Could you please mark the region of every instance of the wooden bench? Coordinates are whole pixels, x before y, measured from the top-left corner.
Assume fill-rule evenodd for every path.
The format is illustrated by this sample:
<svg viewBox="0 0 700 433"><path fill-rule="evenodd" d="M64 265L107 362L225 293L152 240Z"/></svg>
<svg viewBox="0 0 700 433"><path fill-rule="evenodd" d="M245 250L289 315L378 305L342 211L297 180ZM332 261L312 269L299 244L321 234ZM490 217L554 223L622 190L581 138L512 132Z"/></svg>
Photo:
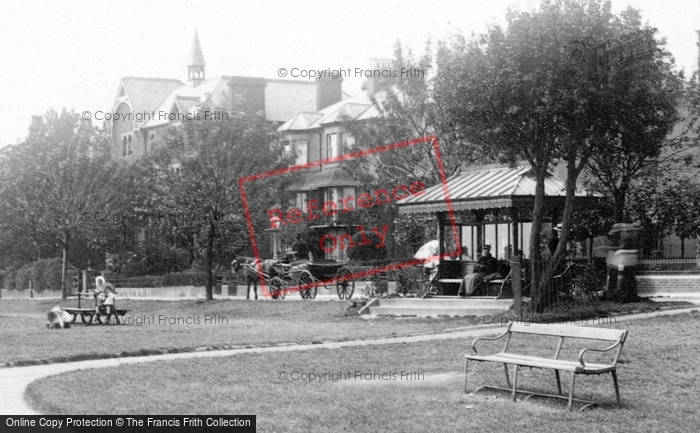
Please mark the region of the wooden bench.
<svg viewBox="0 0 700 433"><path fill-rule="evenodd" d="M527 324L511 322L506 331L497 337L475 339L472 344L473 354L465 354L465 376L464 389L467 393L467 375L469 361L490 362L503 363L508 388L492 386L483 386L474 391L487 388L510 391L515 402L517 391L528 395L525 399L535 396L540 396L553 398L568 399L568 409L571 410L574 399L575 379L577 375L597 375L609 372L612 376L618 406L620 402L620 398L616 368L617 362L628 334L627 330L610 329L565 325ZM558 342L553 358L533 356L508 352L511 338L515 334L528 334L540 336L557 337ZM519 367L540 368L554 370L557 382L558 394L547 394L517 390ZM602 349L587 347L581 347L577 359L573 360L559 359L563 343L566 338L583 339L614 342L610 346ZM504 349L500 352L489 355L478 355L476 348L477 342L481 340L498 340L506 336ZM588 352L606 352L618 349L611 354L612 361L605 363L593 363L584 361L584 355ZM568 398L562 394L560 375L560 371L566 371L572 374ZM514 365L514 379L511 385L508 369L508 365ZM597 403L578 399L575 401L585 403L582 409Z"/></svg>

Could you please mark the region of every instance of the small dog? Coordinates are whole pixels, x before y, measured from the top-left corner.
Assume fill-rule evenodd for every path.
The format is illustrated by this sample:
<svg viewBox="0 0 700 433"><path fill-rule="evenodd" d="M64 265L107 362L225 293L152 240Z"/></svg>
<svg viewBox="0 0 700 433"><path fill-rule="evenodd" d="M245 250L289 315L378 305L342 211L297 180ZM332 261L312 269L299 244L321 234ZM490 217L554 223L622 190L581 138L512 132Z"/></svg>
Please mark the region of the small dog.
<svg viewBox="0 0 700 433"><path fill-rule="evenodd" d="M69 328L71 323L73 323L75 317L69 313L62 310L60 306L55 306L47 315L47 323L46 325L47 329L62 329Z"/></svg>

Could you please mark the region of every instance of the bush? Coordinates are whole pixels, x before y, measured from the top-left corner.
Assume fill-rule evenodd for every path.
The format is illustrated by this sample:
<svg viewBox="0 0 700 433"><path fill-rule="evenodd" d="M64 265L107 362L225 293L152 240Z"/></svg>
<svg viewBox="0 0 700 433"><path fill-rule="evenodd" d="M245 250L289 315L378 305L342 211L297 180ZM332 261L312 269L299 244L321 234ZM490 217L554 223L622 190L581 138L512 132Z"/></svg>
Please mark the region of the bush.
<svg viewBox="0 0 700 433"><path fill-rule="evenodd" d="M31 265L26 265L16 271L15 278L15 290L21 291L29 289L29 282L31 275Z"/></svg>
<svg viewBox="0 0 700 433"><path fill-rule="evenodd" d="M419 285L422 278L423 269L416 267L410 267L389 272L389 280L398 282L399 284L398 291L404 294L411 293L417 293L420 289Z"/></svg>
<svg viewBox="0 0 700 433"><path fill-rule="evenodd" d="M7 273L4 275L4 279L3 284L5 290L14 290L15 271L11 269L8 269Z"/></svg>
<svg viewBox="0 0 700 433"><path fill-rule="evenodd" d="M62 258L54 258L52 259L42 259L24 266L18 270L9 270L5 276L4 285L5 290L29 290L29 281L31 278L33 290L39 292L46 290L61 290L61 284Z"/></svg>
<svg viewBox="0 0 700 433"><path fill-rule="evenodd" d="M45 265L44 279L45 289L50 290L57 291L61 290L62 272L62 259L60 258L47 259Z"/></svg>
<svg viewBox="0 0 700 433"><path fill-rule="evenodd" d="M46 260L38 260L31 265L30 272L30 277L32 281L33 285L33 290L39 292L43 291L46 287L46 276L47 268L45 264Z"/></svg>
<svg viewBox="0 0 700 433"><path fill-rule="evenodd" d="M355 246L349 250L348 256L352 260L363 261L361 262L375 261L387 258L388 250L386 245L378 248L377 245L381 244L379 237L374 231L364 231L365 237L372 243L368 244L362 245L363 240L362 236L363 232L358 232L353 235L352 239Z"/></svg>
<svg viewBox="0 0 700 433"><path fill-rule="evenodd" d="M202 272L180 272L167 274L163 277L163 286L167 287L174 286L202 286L206 285L206 273Z"/></svg>

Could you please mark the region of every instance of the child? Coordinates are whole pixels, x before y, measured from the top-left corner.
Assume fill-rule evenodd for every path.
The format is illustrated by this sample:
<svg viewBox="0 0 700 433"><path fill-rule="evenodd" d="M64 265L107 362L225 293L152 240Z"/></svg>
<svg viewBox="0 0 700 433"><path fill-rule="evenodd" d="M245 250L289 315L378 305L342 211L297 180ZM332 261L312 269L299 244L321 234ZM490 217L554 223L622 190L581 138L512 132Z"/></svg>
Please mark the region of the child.
<svg viewBox="0 0 700 433"><path fill-rule="evenodd" d="M114 305L116 292L113 285L105 281L104 277L100 276L95 278L95 283L96 287L92 289L95 294L96 312L100 313L99 312L99 307L103 305L107 307L107 313L109 314L111 309Z"/></svg>
<svg viewBox="0 0 700 433"><path fill-rule="evenodd" d="M105 280L103 276L99 276L95 278L95 287L91 288L95 296L95 309L98 314L99 312L99 308L103 303L104 299L104 290Z"/></svg>
<svg viewBox="0 0 700 433"><path fill-rule="evenodd" d="M111 310L114 306L115 301L116 297L116 292L112 284L106 283L104 287L103 296L104 298L102 302L105 307L106 305L106 313L111 314Z"/></svg>

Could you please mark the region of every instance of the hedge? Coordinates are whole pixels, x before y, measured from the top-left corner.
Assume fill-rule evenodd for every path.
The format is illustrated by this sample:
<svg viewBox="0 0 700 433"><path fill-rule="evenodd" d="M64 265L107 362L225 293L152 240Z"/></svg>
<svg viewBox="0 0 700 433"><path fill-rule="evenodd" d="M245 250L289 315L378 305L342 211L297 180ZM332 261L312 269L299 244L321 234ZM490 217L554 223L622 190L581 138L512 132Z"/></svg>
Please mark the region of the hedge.
<svg viewBox="0 0 700 433"><path fill-rule="evenodd" d="M206 272L179 272L175 273L166 274L163 279L163 286L167 287L174 286L202 286L206 285Z"/></svg>
<svg viewBox="0 0 700 433"><path fill-rule="evenodd" d="M42 259L32 263L28 264L17 270L7 272L4 279L4 288L8 290L16 290L21 291L29 289L29 281L32 281L33 290L39 292L46 290L52 290L56 291L61 289L61 281L62 259L57 258L51 259Z"/></svg>

